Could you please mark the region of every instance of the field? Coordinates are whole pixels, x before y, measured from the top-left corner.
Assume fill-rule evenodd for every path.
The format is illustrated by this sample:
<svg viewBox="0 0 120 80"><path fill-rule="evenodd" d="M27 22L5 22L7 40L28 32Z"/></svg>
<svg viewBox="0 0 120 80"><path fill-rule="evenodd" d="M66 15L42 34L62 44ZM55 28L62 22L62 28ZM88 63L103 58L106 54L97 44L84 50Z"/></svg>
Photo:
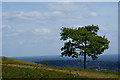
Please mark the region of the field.
<svg viewBox="0 0 120 80"><path fill-rule="evenodd" d="M3 57L2 58L2 77L3 79L8 78L72 78L70 79L75 78L116 78L117 80L118 76L118 72L112 71L100 71L85 69L87 70L82 69L65 67L60 67L48 66L40 64L29 62L21 60L11 58Z"/></svg>

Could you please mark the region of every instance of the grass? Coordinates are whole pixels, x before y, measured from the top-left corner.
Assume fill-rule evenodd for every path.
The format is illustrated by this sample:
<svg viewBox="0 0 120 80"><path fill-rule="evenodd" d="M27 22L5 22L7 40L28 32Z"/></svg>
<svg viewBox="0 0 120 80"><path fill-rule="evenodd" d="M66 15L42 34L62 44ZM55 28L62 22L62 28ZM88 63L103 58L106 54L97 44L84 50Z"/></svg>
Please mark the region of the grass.
<svg viewBox="0 0 120 80"><path fill-rule="evenodd" d="M12 58L2 57L2 64L20 65L23 66L23 65L28 68L20 67L13 66L7 65L3 65L2 68L2 77L5 78L118 78L118 72L112 71L99 71L87 69L86 70L78 68L62 67L48 66L44 65L31 62L15 59ZM30 65L30 69L29 67Z"/></svg>
<svg viewBox="0 0 120 80"><path fill-rule="evenodd" d="M108 70L104 71L100 71L88 69L77 68L69 67L60 67L52 66L48 66L55 69L64 70L75 71L79 71L90 72L99 73L110 74L114 74L116 75L120 72L114 71L110 71Z"/></svg>
<svg viewBox="0 0 120 80"><path fill-rule="evenodd" d="M12 64L25 65L36 65L37 63L30 62L22 60L10 58L6 57L2 57L2 64Z"/></svg>
<svg viewBox="0 0 120 80"><path fill-rule="evenodd" d="M39 64L31 62L29 62L21 60L10 58L4 57L3 56L2 61L3 59L2 64L11 64L20 65L33 66L34 68L23 68L11 66L5 65L2 66L2 74L3 80L5 78L85 78L83 76L81 77L79 75L75 74L60 72L52 70L47 70L48 67L44 66L45 65L40 65L41 67L37 69L35 69L36 66L39 65Z"/></svg>
<svg viewBox="0 0 120 80"><path fill-rule="evenodd" d="M6 78L80 78L80 76L78 75L67 73L60 72L47 70L43 69L36 69L38 70L32 69L27 68L29 69L22 68L14 67L3 66L3 75L2 73L3 76L1 77Z"/></svg>
<svg viewBox="0 0 120 80"><path fill-rule="evenodd" d="M115 71L107 71L109 70L105 71L99 71L87 69L78 68L64 67L59 67L49 66L52 68L60 70L68 70L70 72L75 72L85 76L85 75L90 78L94 77L98 78L97 77L105 78L103 77L108 78L118 78L119 72Z"/></svg>

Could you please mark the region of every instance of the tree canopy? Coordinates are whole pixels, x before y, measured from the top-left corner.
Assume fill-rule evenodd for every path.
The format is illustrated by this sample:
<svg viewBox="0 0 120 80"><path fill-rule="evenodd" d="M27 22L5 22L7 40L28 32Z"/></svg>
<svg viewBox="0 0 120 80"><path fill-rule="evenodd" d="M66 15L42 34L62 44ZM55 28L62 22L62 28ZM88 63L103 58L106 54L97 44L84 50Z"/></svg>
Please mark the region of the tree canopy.
<svg viewBox="0 0 120 80"><path fill-rule="evenodd" d="M82 56L86 57L86 55L91 56L93 60L97 59L99 54L102 54L105 50L109 48L109 45L110 41L108 41L108 39L104 36L106 35L102 36L99 36L97 33L99 29L99 27L97 26L91 25L87 25L89 26L74 28L70 28L62 27L61 30L60 37L61 35L61 40L66 41L64 44L64 45L61 49L62 53L61 54L62 56L66 56L78 58L78 56Z"/></svg>

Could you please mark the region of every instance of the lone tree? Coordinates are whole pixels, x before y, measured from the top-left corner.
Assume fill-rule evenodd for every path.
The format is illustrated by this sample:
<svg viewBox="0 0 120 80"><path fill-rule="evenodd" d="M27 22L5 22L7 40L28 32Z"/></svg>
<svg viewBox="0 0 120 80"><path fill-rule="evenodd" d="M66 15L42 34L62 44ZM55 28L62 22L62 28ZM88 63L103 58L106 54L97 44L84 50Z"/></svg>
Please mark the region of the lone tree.
<svg viewBox="0 0 120 80"><path fill-rule="evenodd" d="M110 41L108 41L108 39L104 36L99 36L97 33L99 29L99 27L97 26L91 25L87 25L89 26L74 28L70 28L62 27L61 30L61 34L60 32L61 39L59 40L63 40L66 41L64 40L68 41L64 43L64 47L61 48L62 53L60 54L63 56L68 56L73 58L75 58L73 57L78 58L78 56L84 56L84 69L86 69L86 56L91 56L93 60L96 60L98 57L98 55L102 54L104 51L105 50L109 48L109 45Z"/></svg>

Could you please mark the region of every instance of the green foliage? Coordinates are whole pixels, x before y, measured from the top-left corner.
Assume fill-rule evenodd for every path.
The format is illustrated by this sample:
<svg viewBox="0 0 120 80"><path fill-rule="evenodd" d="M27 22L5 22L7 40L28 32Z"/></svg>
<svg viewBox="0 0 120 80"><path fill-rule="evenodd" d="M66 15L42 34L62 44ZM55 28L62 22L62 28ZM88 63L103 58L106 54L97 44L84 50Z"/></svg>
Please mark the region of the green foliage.
<svg viewBox="0 0 120 80"><path fill-rule="evenodd" d="M77 58L78 56L82 56L86 54L86 55L91 56L93 60L97 59L99 54L102 54L105 50L109 48L109 45L110 41L108 41L108 40L105 36L101 36L97 35L97 33L99 29L99 27L97 26L92 25L90 26L91 25L83 27L76 28L72 29L74 28L70 28L62 27L61 30L60 37L61 35L61 40L66 40L68 41L64 43L64 47L61 48L61 51L64 51L61 53L63 57L64 56L75 57Z"/></svg>

